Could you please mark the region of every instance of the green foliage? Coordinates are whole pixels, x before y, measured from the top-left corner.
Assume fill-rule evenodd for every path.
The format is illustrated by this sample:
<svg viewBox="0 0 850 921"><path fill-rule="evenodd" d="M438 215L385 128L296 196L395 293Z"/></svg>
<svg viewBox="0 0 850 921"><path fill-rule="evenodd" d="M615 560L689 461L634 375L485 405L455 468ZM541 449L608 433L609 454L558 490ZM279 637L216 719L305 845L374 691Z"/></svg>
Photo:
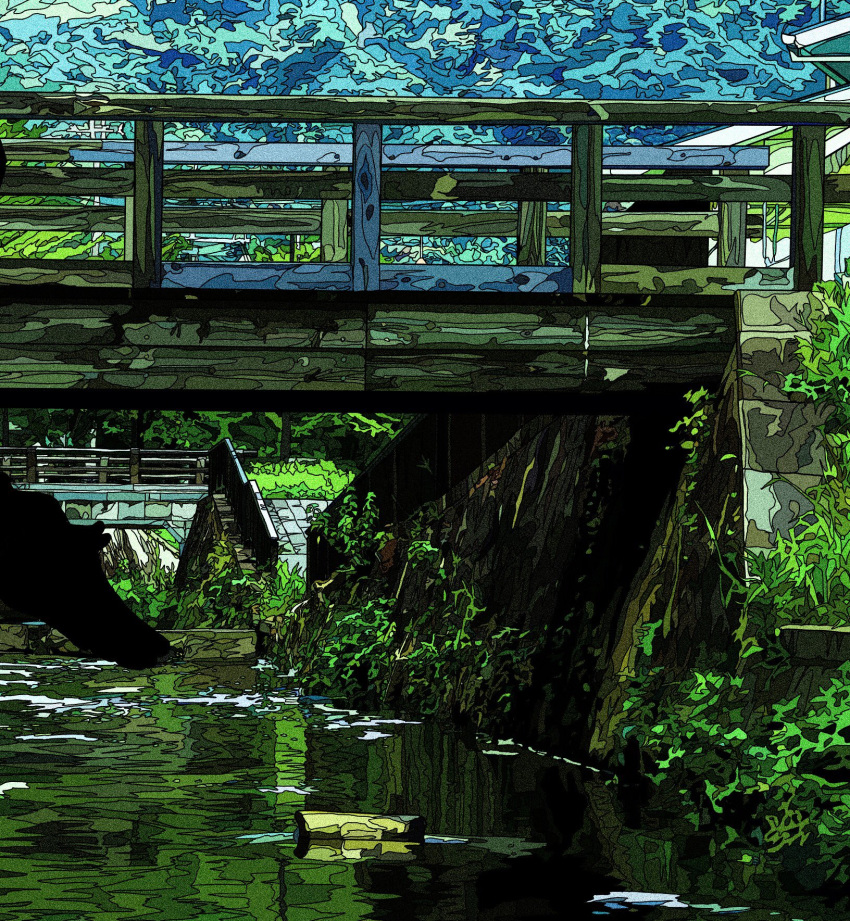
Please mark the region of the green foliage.
<svg viewBox="0 0 850 921"><path fill-rule="evenodd" d="M375 493L368 492L362 506L353 491L349 489L343 493L338 505L318 513L314 516L312 525L331 545L334 549L356 566L360 566L373 562L379 546L391 536L388 532L377 529L377 513Z"/></svg>
<svg viewBox="0 0 850 921"><path fill-rule="evenodd" d="M827 424L827 432L850 432L850 287L828 282L817 286L817 298L813 298L816 307L807 321L812 341L802 338L798 342L797 354L801 367L800 371L787 376L784 386L785 391L791 394L801 394L819 404L825 404L832 413Z"/></svg>
<svg viewBox="0 0 850 921"><path fill-rule="evenodd" d="M331 500L343 492L355 475L351 472L341 470L333 461L327 460L305 461L295 460L284 463L257 463L251 467L248 475L256 481L265 498L318 498Z"/></svg>

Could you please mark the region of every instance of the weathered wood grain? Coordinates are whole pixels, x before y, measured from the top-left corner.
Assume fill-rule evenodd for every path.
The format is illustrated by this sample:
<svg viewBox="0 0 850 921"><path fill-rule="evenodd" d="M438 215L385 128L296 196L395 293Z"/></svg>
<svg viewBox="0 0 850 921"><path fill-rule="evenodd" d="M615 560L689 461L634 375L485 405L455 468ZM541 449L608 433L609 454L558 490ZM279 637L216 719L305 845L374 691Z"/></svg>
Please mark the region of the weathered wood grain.
<svg viewBox="0 0 850 921"><path fill-rule="evenodd" d="M85 287L90 286L129 287L132 281L131 264L127 261L60 259L0 258L0 285L37 285L56 284Z"/></svg>
<svg viewBox="0 0 850 921"><path fill-rule="evenodd" d="M507 291L548 293L559 292L568 292L572 290L572 270L568 267L526 266L522 267L467 265L394 265L384 264L381 268L381 290L436 292L455 291L463 292L480 291Z"/></svg>
<svg viewBox="0 0 850 921"><path fill-rule="evenodd" d="M619 306L612 308L588 310L587 338L589 354L651 351L659 354L663 351L682 353L697 351L725 351L729 355L735 344L735 314L731 298L726 306L711 304L704 307L683 303L672 305Z"/></svg>
<svg viewBox="0 0 850 921"><path fill-rule="evenodd" d="M166 170L164 178L165 197L172 199L222 199L245 198L264 200L299 200L348 199L351 195L351 173L350 169L319 172L254 171L233 168L229 169L196 171L178 170Z"/></svg>
<svg viewBox="0 0 850 921"><path fill-rule="evenodd" d="M252 208L232 205L224 207L166 207L163 212L164 232L200 232L319 235L321 231L321 217L328 208L336 209L340 218L348 213L344 200L327 200L318 209ZM382 234L404 236L426 236L513 237L518 230L515 211L481 211L455 208L444 211L383 211L381 221ZM34 206L22 212L19 206L0 206L0 230L46 229L85 232L120 232L124 226L124 209L113 206ZM718 237L718 213L668 212L656 215L643 213L602 213L603 233L627 236L684 236ZM546 213L546 235L562 238L570 237L569 211ZM747 220L747 236L751 239L761 239L762 219L754 214Z"/></svg>
<svg viewBox="0 0 850 921"><path fill-rule="evenodd" d="M675 267L623 266L604 265L602 273L602 290L609 294L626 294L645 293L714 296L728 295L737 290L752 288L774 288L778 290L791 290L790 274L787 270L717 267L680 269Z"/></svg>
<svg viewBox="0 0 850 921"><path fill-rule="evenodd" d="M826 132L823 126L807 125L794 127L792 146L792 182L790 263L794 270L794 286L799 290L812 290L815 284L821 281L823 273L824 204L825 192L825 154Z"/></svg>
<svg viewBox="0 0 850 921"><path fill-rule="evenodd" d="M572 134L573 164L571 199L570 261L574 277L573 289L578 294L591 294L601 291L601 268L602 206L603 195L602 178L602 149L603 131L601 126L575 125Z"/></svg>
<svg viewBox="0 0 850 921"><path fill-rule="evenodd" d="M132 261L133 283L134 288L159 288L162 277L163 160L164 124L148 122L135 124L133 172L134 177L132 202L128 206L128 213L132 208L132 244L130 256Z"/></svg>
<svg viewBox="0 0 850 921"><path fill-rule="evenodd" d="M517 241L517 253L516 260L518 266L546 265L546 244L547 240L546 225L547 204L543 202L520 202L518 206L517 227L516 231ZM523 167L524 172L543 172L545 168L537 167Z"/></svg>
<svg viewBox="0 0 850 921"><path fill-rule="evenodd" d="M315 142L287 143L268 142L248 143L165 142L164 156L165 164L313 166L351 166L352 144ZM432 167L477 166L571 168L571 150L567 145L451 144L384 144L385 166ZM643 169L728 169L765 169L769 164L769 149L765 147L705 146L607 146L602 149L604 168ZM11 162L33 161L60 162L68 160L77 163L132 162L132 142L104 140L6 139L4 143Z"/></svg>
<svg viewBox="0 0 850 921"><path fill-rule="evenodd" d="M583 306L558 309L540 305L530 305L523 309L508 309L496 304L479 304L473 308L469 306L412 307L378 303L371 308L368 326L368 345L378 350L405 349L463 350L470 349L489 351L528 349L535 351L552 348L579 351L584 349L586 311Z"/></svg>
<svg viewBox="0 0 850 921"><path fill-rule="evenodd" d="M365 377L363 350L280 350L156 347L127 354L127 347L118 349L80 350L68 357L48 357L42 349L0 349L0 387L66 388L192 389L284 390L301 389L363 390Z"/></svg>
<svg viewBox="0 0 850 921"><path fill-rule="evenodd" d="M296 264L288 263L198 263L167 262L164 266L162 286L172 288L268 289L287 290L320 290L335 291L350 290L352 283L352 268L347 264L315 263Z"/></svg>
<svg viewBox="0 0 850 921"><path fill-rule="evenodd" d="M143 119L161 121L308 121L337 123L430 124L495 124L544 125L608 124L781 125L800 123L843 126L850 124L850 105L833 102L797 102L670 100L483 99L382 96L289 96L213 94L58 93L8 91L0 93L0 118Z"/></svg>
<svg viewBox="0 0 850 921"><path fill-rule="evenodd" d="M379 290L380 286L380 233L382 190L382 126L371 124L364 125L354 124L354 161L351 211L352 219L351 242L351 273L353 291Z"/></svg>
<svg viewBox="0 0 850 921"><path fill-rule="evenodd" d="M5 174L2 190L3 196L39 196L54 195L82 196L95 195L113 197L122 197L133 192L133 171L126 167L73 167L10 167Z"/></svg>
<svg viewBox="0 0 850 921"><path fill-rule="evenodd" d="M326 200L321 204L320 219L320 242L321 258L323 262L334 263L339 263L347 261L349 257L348 251L350 243L348 221L349 217L347 202L339 200Z"/></svg>

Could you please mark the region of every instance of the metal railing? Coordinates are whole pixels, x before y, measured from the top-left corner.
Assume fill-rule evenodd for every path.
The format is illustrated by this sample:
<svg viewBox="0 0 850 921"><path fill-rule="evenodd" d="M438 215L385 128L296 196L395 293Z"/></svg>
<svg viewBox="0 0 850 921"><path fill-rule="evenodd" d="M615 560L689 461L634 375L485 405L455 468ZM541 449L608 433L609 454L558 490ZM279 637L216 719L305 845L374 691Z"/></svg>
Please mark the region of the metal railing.
<svg viewBox="0 0 850 921"><path fill-rule="evenodd" d="M271 567L277 562L279 549L279 537L256 482L248 478L230 439L224 439L209 451L209 494L222 493L231 509L243 543L250 548L258 567Z"/></svg>
<svg viewBox="0 0 850 921"><path fill-rule="evenodd" d="M721 266L686 269L694 294L744 284L752 274L741 261L748 230L747 203L791 203L791 278L773 277L804 290L822 277L824 203L850 203L850 175L825 175L825 131L850 124L850 103L537 100L90 94L0 92L0 119L112 119L134 122L134 142L25 140L7 143L10 163L2 194L124 197L125 208L83 205L65 208L0 207L0 228L124 229L128 258L119 262L87 260L0 259L0 283L194 288L217 287L374 291L572 291L579 293L643 291L683 270L677 266L602 265L602 232L718 236ZM669 146L605 148L604 126L654 124L681 126L730 125L793 126L792 175L751 175L768 164L761 148ZM319 234L323 263L165 263L162 252L163 230ZM381 232L494 236L511 229L517 240L518 266L380 264ZM164 122L305 122L352 125L353 144L165 144ZM383 125L558 125L571 128L571 144L559 146L399 145L382 143ZM384 210L381 204L423 201L515 201L517 213L471 211L464 214ZM706 214L604 214L604 201L705 202ZM164 200L320 200L319 209L164 207ZM571 266L546 266L546 237L551 233L570 237ZM187 171L175 168L185 162L223 168ZM548 212L547 202L569 202L569 212ZM685 177L671 174L677 168L699 172ZM319 171L287 170L293 166L320 167ZM645 170L662 170L666 175L643 175Z"/></svg>
<svg viewBox="0 0 850 921"><path fill-rule="evenodd" d="M207 451L151 449L116 449L45 447L0 447L0 468L14 479L28 484L171 485L204 485L207 480Z"/></svg>

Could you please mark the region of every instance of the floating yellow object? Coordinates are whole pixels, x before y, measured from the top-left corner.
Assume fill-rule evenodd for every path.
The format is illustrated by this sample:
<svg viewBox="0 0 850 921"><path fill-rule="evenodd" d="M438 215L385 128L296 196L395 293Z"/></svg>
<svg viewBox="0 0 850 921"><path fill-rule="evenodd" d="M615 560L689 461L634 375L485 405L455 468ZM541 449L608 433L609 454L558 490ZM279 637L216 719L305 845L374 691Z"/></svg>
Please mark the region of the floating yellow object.
<svg viewBox="0 0 850 921"><path fill-rule="evenodd" d="M387 815L327 812L323 811L298 811L295 815L299 842L308 839L312 843L320 841L340 841L344 839L352 839L360 842L373 841L398 841L420 843L424 841L425 826L424 819L419 816Z"/></svg>

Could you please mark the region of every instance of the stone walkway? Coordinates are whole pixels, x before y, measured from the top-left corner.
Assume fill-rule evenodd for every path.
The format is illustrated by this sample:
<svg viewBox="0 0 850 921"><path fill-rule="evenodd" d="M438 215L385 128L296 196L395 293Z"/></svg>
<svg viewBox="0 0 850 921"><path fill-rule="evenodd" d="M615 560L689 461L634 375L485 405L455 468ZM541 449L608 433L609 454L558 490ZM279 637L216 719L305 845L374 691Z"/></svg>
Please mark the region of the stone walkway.
<svg viewBox="0 0 850 921"><path fill-rule="evenodd" d="M303 577L306 573L307 547L307 530L313 514L307 511L313 506L317 506L319 511L323 510L330 504L328 500L316 499L266 499L265 503L280 538L280 546L279 559L287 561L291 572L298 567Z"/></svg>

